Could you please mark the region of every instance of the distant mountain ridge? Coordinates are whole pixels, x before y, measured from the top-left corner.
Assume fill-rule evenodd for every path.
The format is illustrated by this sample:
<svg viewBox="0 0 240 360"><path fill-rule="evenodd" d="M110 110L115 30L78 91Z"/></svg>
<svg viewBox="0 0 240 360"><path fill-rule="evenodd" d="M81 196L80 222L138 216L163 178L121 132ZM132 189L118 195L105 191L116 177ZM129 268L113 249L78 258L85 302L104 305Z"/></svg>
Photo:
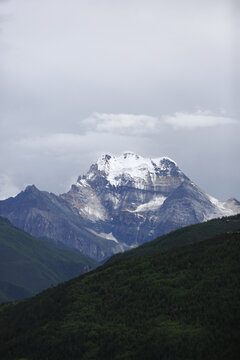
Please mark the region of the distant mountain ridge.
<svg viewBox="0 0 240 360"><path fill-rule="evenodd" d="M76 211L70 207L68 203L60 197L48 192L39 190L33 185L28 187L14 198L10 198L0 202L0 215L9 219L14 225L35 236L42 238L46 237L55 240L56 242L60 241L69 247L78 249L81 252L97 260L107 257L124 249L114 241L107 240L99 236L90 229L91 224L76 213Z"/></svg>
<svg viewBox="0 0 240 360"><path fill-rule="evenodd" d="M147 242L138 247L131 250L123 253L119 253L111 257L105 264L112 264L123 259L136 258L141 256L152 255L185 246L197 243L220 235L226 233L240 232L240 214L232 216L214 219L204 222L184 227L168 233L157 238L149 242Z"/></svg>
<svg viewBox="0 0 240 360"><path fill-rule="evenodd" d="M44 241L38 239L15 227L6 219L0 217L0 302L13 301L23 299L32 296L41 291L51 286L70 279L97 267L98 263L76 251L60 248Z"/></svg>
<svg viewBox="0 0 240 360"><path fill-rule="evenodd" d="M33 186L27 187L25 191L15 197L0 202L0 215L7 217L17 226L37 236L44 236L61 241L67 245L78 249L85 254L100 261L114 254L137 246L156 237L181 227L200 222L213 218L233 215L240 212L240 202L234 198L225 202L221 202L207 194L196 185L182 172L174 161L167 157L152 159L142 157L134 153L129 152L117 157L106 154L100 157L90 168L86 175L79 176L77 181L68 192L59 196L38 190Z"/></svg>

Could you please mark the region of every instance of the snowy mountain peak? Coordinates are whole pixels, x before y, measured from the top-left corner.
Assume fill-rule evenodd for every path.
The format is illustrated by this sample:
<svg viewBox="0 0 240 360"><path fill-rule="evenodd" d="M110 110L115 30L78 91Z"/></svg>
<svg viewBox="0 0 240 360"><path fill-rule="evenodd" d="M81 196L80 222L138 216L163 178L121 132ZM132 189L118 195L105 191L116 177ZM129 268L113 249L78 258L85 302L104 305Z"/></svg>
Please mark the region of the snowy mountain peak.
<svg viewBox="0 0 240 360"><path fill-rule="evenodd" d="M168 157L165 157L167 156L150 159L152 158L146 158L139 155L133 152L125 152L120 155L121 156L116 156L108 154L103 154L97 161L97 165L101 166L106 163L113 162L111 161L116 161L127 164L127 163L135 167L136 165L138 166L140 162L150 163L159 164L168 162L173 164L177 166L176 162Z"/></svg>
<svg viewBox="0 0 240 360"><path fill-rule="evenodd" d="M139 155L132 152L126 152L121 155L124 159L125 159L129 158L137 160L141 157Z"/></svg>
<svg viewBox="0 0 240 360"><path fill-rule="evenodd" d="M92 165L86 177L87 180L93 180L99 175L105 178L110 184L114 186L134 184L134 187L140 187L140 188L150 182L153 184L156 178L163 176L178 176L183 174L177 166L177 165L174 161L167 157L162 157L150 159L151 158L146 158L132 152L125 152L119 156L104 154L98 159L96 163Z"/></svg>

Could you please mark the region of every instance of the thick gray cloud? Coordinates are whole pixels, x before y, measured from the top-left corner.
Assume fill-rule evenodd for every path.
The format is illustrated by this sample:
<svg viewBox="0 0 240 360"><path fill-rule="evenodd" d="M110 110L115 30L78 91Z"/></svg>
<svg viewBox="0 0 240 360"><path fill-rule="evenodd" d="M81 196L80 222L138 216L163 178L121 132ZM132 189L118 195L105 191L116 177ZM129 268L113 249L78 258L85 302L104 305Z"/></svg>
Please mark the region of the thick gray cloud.
<svg viewBox="0 0 240 360"><path fill-rule="evenodd" d="M66 191L70 184L80 173L84 173L93 161L103 152L118 153L129 149L147 156L158 156L167 155L175 159L186 174L212 195L223 199L232 196L240 197L239 187L240 175L237 165L239 149L239 128L238 124L240 111L238 99L237 60L239 55L236 49L238 41L237 24L239 15L237 1L229 0L194 1L128 0L119 1L103 0L41 0L14 0L0 1L0 50L2 55L0 61L0 147L1 155L0 198L13 195L27 184L34 183L42 189L58 192Z"/></svg>

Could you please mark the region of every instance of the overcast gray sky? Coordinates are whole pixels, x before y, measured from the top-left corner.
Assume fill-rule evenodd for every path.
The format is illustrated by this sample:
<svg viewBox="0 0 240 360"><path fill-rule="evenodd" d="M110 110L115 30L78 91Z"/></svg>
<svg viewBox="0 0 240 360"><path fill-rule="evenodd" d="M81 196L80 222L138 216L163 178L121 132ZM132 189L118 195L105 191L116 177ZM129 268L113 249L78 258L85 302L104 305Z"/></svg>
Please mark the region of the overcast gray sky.
<svg viewBox="0 0 240 360"><path fill-rule="evenodd" d="M103 153L119 154L124 151L130 150L149 157L168 156L174 159L186 174L208 193L222 200L234 196L240 199L239 135L240 131L239 75L237 70L239 62L239 4L235 0L42 0L0 0L0 164L0 199L14 195L33 182L39 189L60 193L67 191L78 175L85 173L91 164Z"/></svg>

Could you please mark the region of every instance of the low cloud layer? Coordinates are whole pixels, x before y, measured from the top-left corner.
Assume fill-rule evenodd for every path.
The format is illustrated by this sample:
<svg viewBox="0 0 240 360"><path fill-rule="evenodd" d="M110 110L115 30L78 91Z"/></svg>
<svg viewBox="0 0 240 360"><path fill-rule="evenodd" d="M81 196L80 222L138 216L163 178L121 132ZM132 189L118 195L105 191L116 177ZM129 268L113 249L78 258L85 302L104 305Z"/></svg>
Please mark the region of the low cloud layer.
<svg viewBox="0 0 240 360"><path fill-rule="evenodd" d="M138 135L142 136L152 134L160 127L159 118L146 115L126 114L113 114L97 113L93 113L91 116L83 120L82 125L86 127L84 128L88 131L98 132L115 133L122 135Z"/></svg>
<svg viewBox="0 0 240 360"><path fill-rule="evenodd" d="M223 199L233 196L240 197L238 193L240 177L238 168L234 165L238 162L239 146L239 122L227 116L214 114L208 111L198 111L193 113L179 112L172 115L153 116L147 115L128 114L94 113L81 121L76 121L76 125L68 124L69 132L36 133L30 134L26 132L15 132L12 137L3 139L0 144L0 152L7 155L1 157L0 164L2 171L2 176L0 180L0 198L4 198L14 195L20 190L24 189L26 185L33 183L41 189L59 193L67 191L78 176L86 173L91 165L103 153L119 154L125 151L133 151L143 156L153 157L168 156L174 159L188 176L210 194ZM2 129L6 131L7 123L3 123ZM222 190L226 185L226 191Z"/></svg>
<svg viewBox="0 0 240 360"><path fill-rule="evenodd" d="M155 117L146 115L126 114L116 114L94 113L89 117L80 122L87 132L88 131L104 133L115 133L126 136L130 136L134 135L139 136L150 136L160 134L167 126L176 130L192 130L200 128L216 127L219 126L239 125L240 123L236 120L229 117L214 114L209 111L199 111L193 113L177 112L172 115L167 115L159 117Z"/></svg>
<svg viewBox="0 0 240 360"><path fill-rule="evenodd" d="M173 115L168 116L164 116L163 119L164 123L171 126L176 129L193 129L211 127L220 126L235 125L239 125L239 121L231 118L219 115L215 115L209 111L198 111L194 113L177 112Z"/></svg>

